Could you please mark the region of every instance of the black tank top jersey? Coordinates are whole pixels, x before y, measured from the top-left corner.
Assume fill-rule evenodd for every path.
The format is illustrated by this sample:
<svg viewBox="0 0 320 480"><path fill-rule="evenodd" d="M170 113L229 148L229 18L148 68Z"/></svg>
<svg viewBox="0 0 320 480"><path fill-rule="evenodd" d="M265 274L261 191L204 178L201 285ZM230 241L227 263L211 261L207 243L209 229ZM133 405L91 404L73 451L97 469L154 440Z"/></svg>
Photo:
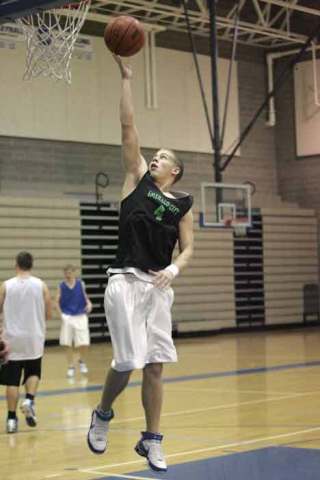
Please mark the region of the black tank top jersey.
<svg viewBox="0 0 320 480"><path fill-rule="evenodd" d="M179 222L192 206L193 199L190 195L178 192L173 193L175 198L166 197L153 181L148 171L140 181L134 191L121 202L118 249L116 259L111 268L136 267L147 273L149 269L157 271L163 269L171 263L173 251L179 235Z"/></svg>

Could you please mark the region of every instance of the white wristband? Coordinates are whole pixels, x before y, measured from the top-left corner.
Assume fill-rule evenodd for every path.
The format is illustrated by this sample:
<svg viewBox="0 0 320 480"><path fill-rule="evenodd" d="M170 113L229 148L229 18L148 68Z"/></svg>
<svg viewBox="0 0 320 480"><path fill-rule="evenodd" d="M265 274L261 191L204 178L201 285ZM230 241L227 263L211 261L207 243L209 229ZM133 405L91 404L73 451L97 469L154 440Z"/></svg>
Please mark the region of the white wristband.
<svg viewBox="0 0 320 480"><path fill-rule="evenodd" d="M174 264L171 264L165 268L165 270L170 272L174 275L172 276L175 277L179 274L179 270L180 271L178 266Z"/></svg>

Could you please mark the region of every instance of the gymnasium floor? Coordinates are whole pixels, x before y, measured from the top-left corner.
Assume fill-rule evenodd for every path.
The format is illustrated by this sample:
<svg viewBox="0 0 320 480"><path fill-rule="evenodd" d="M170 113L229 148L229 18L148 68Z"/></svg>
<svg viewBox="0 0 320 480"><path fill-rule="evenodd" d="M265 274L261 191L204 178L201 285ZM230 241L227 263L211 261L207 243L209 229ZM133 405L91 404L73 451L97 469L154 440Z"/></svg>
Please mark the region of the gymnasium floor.
<svg viewBox="0 0 320 480"><path fill-rule="evenodd" d="M136 455L133 448L139 436L139 431L144 428L142 408L140 404L140 374L135 373L128 388L115 405L116 417L112 423L109 452L101 456L94 456L86 447L86 435L92 407L96 405L104 375L111 358L110 343L91 346L88 361L90 371L88 378L78 375L73 382L66 379L65 360L60 347L46 348L43 380L36 404L39 423L36 429L29 429L20 415L20 432L9 436L5 432L5 404L2 390L0 400L0 413L2 420L0 439L0 480L35 480L52 479L79 480L102 479L106 480L160 478L167 480L318 480L320 476L320 329L225 335L196 339L182 339L176 342L180 360L178 364L165 367L165 398L162 427L166 439L164 445L169 466L167 474L155 474L148 470L143 459Z"/></svg>

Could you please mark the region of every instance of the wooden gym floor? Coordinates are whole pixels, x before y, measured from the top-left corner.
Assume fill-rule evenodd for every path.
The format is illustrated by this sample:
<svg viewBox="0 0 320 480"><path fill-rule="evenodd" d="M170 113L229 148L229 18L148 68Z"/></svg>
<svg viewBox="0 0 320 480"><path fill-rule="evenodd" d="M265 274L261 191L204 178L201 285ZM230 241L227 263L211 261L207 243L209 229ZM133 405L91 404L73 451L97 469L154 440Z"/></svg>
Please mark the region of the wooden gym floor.
<svg viewBox="0 0 320 480"><path fill-rule="evenodd" d="M111 359L111 344L91 345L88 356L89 374L87 378L78 373L74 381L67 381L65 357L60 347L47 348L44 361L43 378L36 404L38 426L35 430L26 426L21 414L18 434L5 434L6 407L3 388L0 399L0 413L2 420L0 435L0 480L35 480L54 479L77 480L130 478L134 479L157 478L176 480L272 480L315 480L319 478L320 462L320 329L311 329L225 335L194 339L181 339L176 342L179 355L179 363L165 367L165 398L162 421L162 430L165 436L164 447L169 465L168 473L159 475L148 471L144 460L136 455L133 448L144 425L142 408L140 402L140 373L135 372L128 388L115 404L116 416L111 427L109 452L97 457L87 449L86 436L92 409L97 403L107 367Z"/></svg>

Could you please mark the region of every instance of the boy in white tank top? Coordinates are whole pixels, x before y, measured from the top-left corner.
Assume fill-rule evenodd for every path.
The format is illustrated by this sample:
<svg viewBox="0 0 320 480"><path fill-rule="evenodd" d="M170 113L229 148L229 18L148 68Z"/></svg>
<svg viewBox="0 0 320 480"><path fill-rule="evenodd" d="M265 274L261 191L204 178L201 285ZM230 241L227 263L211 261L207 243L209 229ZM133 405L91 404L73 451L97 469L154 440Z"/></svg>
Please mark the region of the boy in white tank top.
<svg viewBox="0 0 320 480"><path fill-rule="evenodd" d="M0 372L0 383L7 386L6 392L8 409L7 428L7 433L15 433L18 429L18 421L16 412L19 396L19 389L22 373L24 373L23 383L25 387L26 397L21 405L21 409L26 419L27 424L32 427L36 427L36 418L34 408L34 400L41 376L41 361L44 349L46 320L51 317L51 303L49 291L45 283L40 279L31 275L31 271L33 264L33 256L27 252L20 252L16 258L16 276L4 282L0 288L0 310L4 313L3 336L9 347L8 361L2 368Z"/></svg>

